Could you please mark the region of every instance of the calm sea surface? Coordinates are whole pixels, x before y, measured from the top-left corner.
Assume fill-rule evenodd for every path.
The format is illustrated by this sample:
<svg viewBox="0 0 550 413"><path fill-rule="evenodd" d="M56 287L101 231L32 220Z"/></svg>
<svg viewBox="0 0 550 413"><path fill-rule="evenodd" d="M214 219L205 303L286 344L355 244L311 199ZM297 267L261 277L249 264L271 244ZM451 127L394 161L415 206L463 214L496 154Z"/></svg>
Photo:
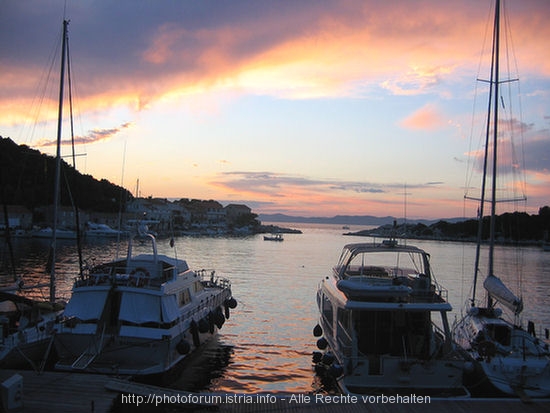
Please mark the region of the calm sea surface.
<svg viewBox="0 0 550 413"><path fill-rule="evenodd" d="M215 269L217 273L231 279L234 298L238 299L238 305L222 328L217 342L207 348L172 387L193 391L207 390L219 392L247 393L251 392L292 393L313 391L316 385L311 363L311 353L316 350L312 329L317 321L315 294L319 281L329 273L339 257L343 245L356 242L371 242L372 238L343 236L342 226L296 224L277 224L283 226L301 229L304 234L285 234L284 242L263 241L263 235L243 237L178 237L174 248L170 248L168 240L158 240L160 253L186 259L192 269ZM543 252L539 247L523 248L518 252L512 247L496 247L496 272L514 291L522 287L525 306L523 321L531 320L535 322L538 332L550 327L550 252ZM424 248L431 256L431 262L437 281L447 289L449 300L453 307L450 323L459 316L471 292L472 274L475 245L460 243L412 240L407 243ZM44 270L47 254L48 242L35 239L15 239L14 246L18 273L28 285L49 279ZM78 262L74 241L64 241L58 248L58 296L68 300L73 279L77 274ZM99 263L126 254L126 245L117 246L114 241L98 241L84 244L84 258L90 263ZM7 248L4 244L0 248L2 264L8 259ZM149 253L149 247L143 246L135 248ZM357 231L365 227L352 227L350 231ZM7 270L2 265L0 272L5 274ZM4 275L0 278L6 283L8 277Z"/></svg>

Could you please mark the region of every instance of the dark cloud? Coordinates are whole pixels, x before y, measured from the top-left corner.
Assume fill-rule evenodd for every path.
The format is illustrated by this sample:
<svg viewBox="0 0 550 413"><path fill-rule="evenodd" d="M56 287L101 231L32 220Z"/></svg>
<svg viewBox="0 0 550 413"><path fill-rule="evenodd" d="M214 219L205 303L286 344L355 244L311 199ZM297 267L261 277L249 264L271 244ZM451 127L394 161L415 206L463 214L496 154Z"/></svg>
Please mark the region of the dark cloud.
<svg viewBox="0 0 550 413"><path fill-rule="evenodd" d="M537 140L529 142L524 145L524 151L525 169L530 171L539 172L546 172L550 171L550 136L549 138Z"/></svg>
<svg viewBox="0 0 550 413"><path fill-rule="evenodd" d="M501 168L501 173L506 173L517 172L518 168L528 171L539 172L550 171L550 135L547 129L536 130L534 124L530 124L514 119L501 121L501 129L499 144L499 165ZM472 153L473 158L475 158L475 168L479 173L482 167L483 153L482 149ZM509 138L512 134L514 138ZM511 135L510 131L514 131Z"/></svg>
<svg viewBox="0 0 550 413"><path fill-rule="evenodd" d="M310 188L317 192L324 192L331 193L335 191L348 191L358 193L383 194L384 193L397 193L404 190L404 185L401 183L393 183L379 184L370 182L354 181L341 181L329 179L324 180L271 172L252 172L236 171L221 174L219 180L210 183L240 191L251 191L259 193L274 195L285 196L285 189L294 187L305 188ZM425 184L417 184L407 185L407 189L414 188L421 188L442 184L439 182L432 182Z"/></svg>
<svg viewBox="0 0 550 413"><path fill-rule="evenodd" d="M17 73L20 67L43 69L48 53L60 43L63 14L70 21L69 28L72 60L76 62L75 71L80 68L80 77L86 78L86 85L82 85L82 94L90 95L107 91L134 89L144 94L165 93L173 77L194 80L203 78L209 73L227 74L220 70L219 64L226 60L227 67L238 67L239 63L297 35L303 34L307 27L329 11L324 8L329 3L309 0L297 2L267 2L251 0L230 2L208 1L184 1L158 2L132 0L67 2L59 0L31 0L27 1L3 1L0 6L0 62L4 68ZM216 54L216 61L212 62L212 54Z"/></svg>
<svg viewBox="0 0 550 413"><path fill-rule="evenodd" d="M268 51L278 50L278 60L285 63L284 52L277 47L290 44L297 39L313 39L307 46L321 48L345 29L345 33L361 32L367 26L373 39L385 41L380 46L390 50L396 39L417 39L412 46L425 43L430 39L445 39L446 31L456 26L463 32L462 20L471 20L470 13L478 10L476 0L464 0L459 11L449 3L434 1L432 5L421 2L417 6L409 2L303 0L299 1L267 1L255 0L221 1L216 0L146 1L125 0L109 1L102 0L92 1L40 0L10 1L0 1L0 65L5 76L15 77L25 68L30 79L44 67L49 51L53 54L52 45L58 45L61 32L61 22L65 16L71 23L69 27L72 57L76 74L87 81L80 85L80 93L86 98L102 95L133 95L127 98L141 108L153 99L170 92L174 88L201 82L215 83L239 75L239 69L248 63L260 61ZM407 80L395 78L401 89L424 87L440 80L440 69L430 66ZM31 88L23 89L20 85L13 95L32 94ZM538 6L536 0L523 0L526 8ZM450 19L447 8L453 8L457 15ZM365 72L373 64L365 62ZM347 46L352 40L344 37ZM429 7L430 13L422 12Z"/></svg>
<svg viewBox="0 0 550 413"><path fill-rule="evenodd" d="M105 129L97 129L90 131L87 135L83 136L78 136L74 138L74 143L78 145L79 144L88 144L97 142L105 140L110 138L114 136L131 125L130 123L124 123L117 128ZM57 144L56 140L42 140L36 144L36 147L45 147L56 146ZM63 140L61 144L71 144L71 140Z"/></svg>

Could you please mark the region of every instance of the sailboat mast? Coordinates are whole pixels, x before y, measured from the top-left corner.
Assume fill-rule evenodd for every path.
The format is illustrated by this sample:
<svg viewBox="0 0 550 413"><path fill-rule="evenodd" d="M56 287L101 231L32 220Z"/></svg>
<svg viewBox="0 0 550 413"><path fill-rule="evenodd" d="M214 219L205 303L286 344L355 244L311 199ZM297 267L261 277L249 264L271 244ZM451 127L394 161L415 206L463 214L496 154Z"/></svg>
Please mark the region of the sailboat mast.
<svg viewBox="0 0 550 413"><path fill-rule="evenodd" d="M497 165L498 128L499 104L498 106L499 96L499 62L500 40L500 0L496 0L495 13L493 53L494 59L494 69L492 75L492 83L494 88L493 103L493 144L491 197L490 233L489 252L488 275L494 275L493 265L494 259L495 228L496 206L496 187ZM489 298L488 306L492 305Z"/></svg>
<svg viewBox="0 0 550 413"><path fill-rule="evenodd" d="M50 251L51 266L50 275L50 301L55 303L56 291L55 263L56 261L56 241L57 221L59 205L60 191L61 159L61 146L62 124L63 107L64 87L65 62L66 54L66 45L68 21L64 19L63 25L61 60L59 99L58 114L57 135L56 168L54 188L53 218L52 237Z"/></svg>
<svg viewBox="0 0 550 413"><path fill-rule="evenodd" d="M483 220L485 207L489 150L491 142L491 122L493 117L493 130L494 134L493 145L493 164L491 192L490 232L489 259L489 263L488 274L493 275L493 269L494 238L496 195L496 175L497 139L498 105L499 65L500 0L495 0L495 13L493 29L493 36L489 85L489 92L486 125L485 140L485 146L482 179L478 213L478 227L474 271L474 277L471 306L475 306L476 290L480 264L481 248L483 233Z"/></svg>

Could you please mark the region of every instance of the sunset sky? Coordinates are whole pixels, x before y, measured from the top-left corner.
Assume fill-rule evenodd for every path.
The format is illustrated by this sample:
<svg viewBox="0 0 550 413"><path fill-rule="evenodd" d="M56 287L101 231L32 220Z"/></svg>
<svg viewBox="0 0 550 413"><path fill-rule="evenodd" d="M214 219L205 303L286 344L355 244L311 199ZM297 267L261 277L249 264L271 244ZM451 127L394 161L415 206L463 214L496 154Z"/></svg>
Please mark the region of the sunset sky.
<svg viewBox="0 0 550 413"><path fill-rule="evenodd" d="M140 196L215 199L223 203L246 203L257 213L282 213L307 216L360 215L403 216L405 201L408 218L474 216L477 205L462 202L469 167L479 148L472 117L486 110L486 97L477 78L488 78L486 51L490 45L493 0L330 0L238 0L122 1L0 0L0 135L53 155L54 149L62 20L68 19L77 149L79 171L124 186L135 194L138 178ZM523 135L523 148L519 151L527 184L527 212L537 214L539 207L550 204L550 2L546 0L505 0L514 55L510 55L511 76L520 78L521 103L510 120ZM69 126L64 124L63 140L70 139ZM62 153L68 156L71 146L63 146ZM513 105L503 96L504 109Z"/></svg>

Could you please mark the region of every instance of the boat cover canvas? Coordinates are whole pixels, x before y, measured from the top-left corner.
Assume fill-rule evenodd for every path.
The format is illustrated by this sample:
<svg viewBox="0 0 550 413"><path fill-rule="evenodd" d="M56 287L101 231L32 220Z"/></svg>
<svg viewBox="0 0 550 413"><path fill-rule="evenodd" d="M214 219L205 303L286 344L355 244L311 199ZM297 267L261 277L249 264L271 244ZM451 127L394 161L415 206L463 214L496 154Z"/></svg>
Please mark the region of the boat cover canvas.
<svg viewBox="0 0 550 413"><path fill-rule="evenodd" d="M119 318L120 320L138 324L152 322L161 323L161 301L159 296L132 292L124 292L121 300Z"/></svg>
<svg viewBox="0 0 550 413"><path fill-rule="evenodd" d="M493 275L489 275L485 280L483 286L489 293L493 297L516 314L520 314L523 309L523 305L522 300L518 297L512 292L506 286L499 278Z"/></svg>
<svg viewBox="0 0 550 413"><path fill-rule="evenodd" d="M162 316L163 322L171 322L177 319L179 316L178 306L176 296L172 294L173 295L163 296L162 299Z"/></svg>
<svg viewBox="0 0 550 413"><path fill-rule="evenodd" d="M81 320L85 321L90 320L98 320L101 316L108 293L108 291L74 291L72 296L64 311L64 315L67 317L76 317Z"/></svg>

